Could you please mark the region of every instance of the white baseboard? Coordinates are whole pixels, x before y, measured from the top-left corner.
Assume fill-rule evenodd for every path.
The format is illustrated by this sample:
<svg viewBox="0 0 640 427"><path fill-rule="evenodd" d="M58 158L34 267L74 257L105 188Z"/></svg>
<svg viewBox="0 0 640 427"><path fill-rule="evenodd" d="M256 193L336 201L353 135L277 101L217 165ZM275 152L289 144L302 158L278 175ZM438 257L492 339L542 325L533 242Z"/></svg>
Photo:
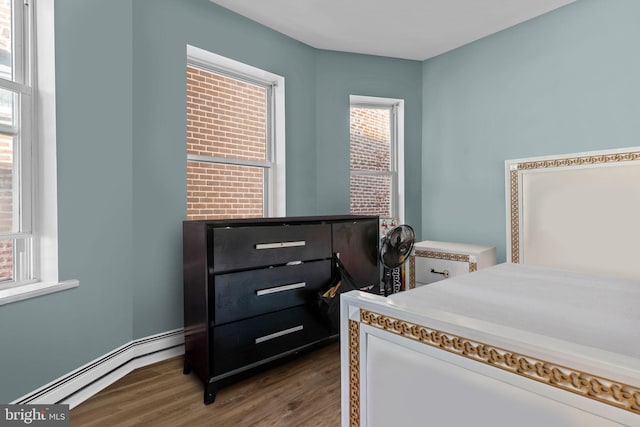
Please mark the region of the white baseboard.
<svg viewBox="0 0 640 427"><path fill-rule="evenodd" d="M21 397L10 403L15 404L67 404L72 408L78 405L132 371L141 367L184 354L184 342L183 329L178 329L135 340L128 343L43 386L36 390Z"/></svg>

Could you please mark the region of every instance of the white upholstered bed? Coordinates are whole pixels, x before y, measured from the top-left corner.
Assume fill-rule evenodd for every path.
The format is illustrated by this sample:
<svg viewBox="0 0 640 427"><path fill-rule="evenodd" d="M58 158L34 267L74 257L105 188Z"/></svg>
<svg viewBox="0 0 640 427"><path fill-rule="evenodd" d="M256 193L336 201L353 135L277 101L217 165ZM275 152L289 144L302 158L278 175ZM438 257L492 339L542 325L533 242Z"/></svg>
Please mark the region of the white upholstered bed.
<svg viewBox="0 0 640 427"><path fill-rule="evenodd" d="M620 150L510 161L506 162L507 204L507 263L431 284L385 298L355 291L341 297L342 426L570 426L640 425L640 269L638 243L640 239L640 147Z"/></svg>

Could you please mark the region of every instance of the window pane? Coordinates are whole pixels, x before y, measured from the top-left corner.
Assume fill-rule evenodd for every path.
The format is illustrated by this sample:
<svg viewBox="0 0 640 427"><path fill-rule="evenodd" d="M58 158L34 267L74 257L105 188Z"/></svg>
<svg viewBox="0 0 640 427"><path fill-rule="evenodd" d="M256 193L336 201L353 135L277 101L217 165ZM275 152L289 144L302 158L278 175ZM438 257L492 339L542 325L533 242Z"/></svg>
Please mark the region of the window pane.
<svg viewBox="0 0 640 427"><path fill-rule="evenodd" d="M350 210L352 214L357 214L378 215L382 217L391 217L391 176L356 175L352 175L350 179Z"/></svg>
<svg viewBox="0 0 640 427"><path fill-rule="evenodd" d="M0 89L0 125L10 126L9 127L13 126L14 120L14 105L16 101L16 94L10 90Z"/></svg>
<svg viewBox="0 0 640 427"><path fill-rule="evenodd" d="M187 161L187 220L232 218L263 217L264 169L257 167L231 165L192 161Z"/></svg>
<svg viewBox="0 0 640 427"><path fill-rule="evenodd" d="M9 80L13 80L12 65L12 0L0 0L0 77Z"/></svg>
<svg viewBox="0 0 640 427"><path fill-rule="evenodd" d="M360 108L353 107L350 111L350 166L351 170L391 171L390 153L391 143L390 126L391 122L390 109Z"/></svg>
<svg viewBox="0 0 640 427"><path fill-rule="evenodd" d="M15 231L13 224L14 195L13 158L13 137L0 134L0 233L11 233Z"/></svg>
<svg viewBox="0 0 640 427"><path fill-rule="evenodd" d="M266 140L267 126L267 89L262 87L193 67L187 66L187 154L261 161L267 160Z"/></svg>
<svg viewBox="0 0 640 427"><path fill-rule="evenodd" d="M5 281L13 280L13 239L0 239L0 284Z"/></svg>

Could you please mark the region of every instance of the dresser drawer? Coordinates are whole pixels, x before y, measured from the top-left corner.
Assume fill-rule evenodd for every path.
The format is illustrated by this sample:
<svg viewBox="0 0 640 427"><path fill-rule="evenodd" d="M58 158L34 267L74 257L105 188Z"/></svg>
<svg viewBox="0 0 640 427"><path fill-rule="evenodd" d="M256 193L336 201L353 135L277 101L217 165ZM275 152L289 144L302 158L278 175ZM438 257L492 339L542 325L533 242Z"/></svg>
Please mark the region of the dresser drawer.
<svg viewBox="0 0 640 427"><path fill-rule="evenodd" d="M300 306L260 316L245 320L214 327L212 344L213 348L213 375L217 376L264 360L278 355L283 354L317 341L329 337L328 328L318 320L308 307Z"/></svg>
<svg viewBox="0 0 640 427"><path fill-rule="evenodd" d="M415 255L415 285L418 286L430 283L470 272L470 263L466 261L462 260L442 259L444 258Z"/></svg>
<svg viewBox="0 0 640 427"><path fill-rule="evenodd" d="M256 316L265 313L303 304L313 298L317 292L327 285L331 278L331 260L321 260L294 265L290 265L216 275L213 294L215 303L214 314L214 320L216 325Z"/></svg>
<svg viewBox="0 0 640 427"><path fill-rule="evenodd" d="M217 228L213 230L213 264L214 272L219 272L283 264L293 261L303 261L330 258L332 254L331 244L331 224L311 224L309 225L262 226L230 228Z"/></svg>

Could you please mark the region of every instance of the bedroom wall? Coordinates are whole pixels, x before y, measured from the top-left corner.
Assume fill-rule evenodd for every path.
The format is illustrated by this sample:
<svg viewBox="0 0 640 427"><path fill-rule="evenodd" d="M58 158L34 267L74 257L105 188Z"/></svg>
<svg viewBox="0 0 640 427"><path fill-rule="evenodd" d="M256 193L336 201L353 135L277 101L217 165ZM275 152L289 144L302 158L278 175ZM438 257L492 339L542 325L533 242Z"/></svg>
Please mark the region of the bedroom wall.
<svg viewBox="0 0 640 427"><path fill-rule="evenodd" d="M315 206L315 159L312 154L315 148L314 50L309 47L219 7L207 0L136 0L133 4L133 77L134 135L133 160L134 164L133 191L134 252L135 256L133 330L134 338L182 327L182 222L186 217L186 45L190 44L280 75L285 76L287 159L287 210L289 215L313 214Z"/></svg>
<svg viewBox="0 0 640 427"><path fill-rule="evenodd" d="M55 0L56 24L57 158L58 190L59 274L60 280L79 279L81 287L74 289L0 306L0 402L9 402L131 340L133 315L132 308L133 276L132 225L132 52L131 40L132 0L87 1L83 0Z"/></svg>
<svg viewBox="0 0 640 427"><path fill-rule="evenodd" d="M465 242L497 246L498 261L505 261L504 161L508 159L640 145L640 129L637 125L640 109L640 57L637 53L640 30L636 20L640 13L640 3L635 0L582 0L517 26L427 61L423 62L422 232L423 239Z"/></svg>
<svg viewBox="0 0 640 427"><path fill-rule="evenodd" d="M317 109L345 112L340 120L348 120L348 95L354 93L407 99L407 143L412 149L410 172L418 177L419 159L421 63L321 52L203 0L56 0L56 42L59 222L59 279L80 279L80 288L0 306L0 402L9 402L134 339L182 327L181 223L186 215L185 115L186 43L191 44L286 77L287 191L288 215L336 214L348 211L348 159L339 167L340 179L333 177L324 160L335 150L344 151L348 141L348 122L344 122L344 134L316 132L317 127L334 127L332 114L316 114ZM328 79L316 80L319 73L331 75L337 83L325 97ZM419 202L413 197L413 221L419 221ZM417 180L408 186L416 197L420 195ZM328 146L317 150L320 141Z"/></svg>
<svg viewBox="0 0 640 427"><path fill-rule="evenodd" d="M414 159L408 171L418 177L420 150L420 98L421 62L416 62L316 50L219 7L206 0L136 0L133 4L133 99L134 121L133 221L135 269L134 273L133 334L136 338L182 326L182 274L181 221L186 217L185 112L185 45L190 44L284 76L286 85L287 215L345 214L349 212L349 94L363 94L406 99L406 131L408 158ZM415 197L410 204L414 222L419 223L419 201ZM414 194L419 194L419 182L415 180L408 186Z"/></svg>
<svg viewBox="0 0 640 427"><path fill-rule="evenodd" d="M349 95L357 95L405 99L405 222L415 227L419 236L421 225L420 185L421 131L421 62L330 51L318 51L316 57L316 143L317 165L317 213L322 214L338 213L343 214L349 213L350 197L349 189L350 159L349 144Z"/></svg>

